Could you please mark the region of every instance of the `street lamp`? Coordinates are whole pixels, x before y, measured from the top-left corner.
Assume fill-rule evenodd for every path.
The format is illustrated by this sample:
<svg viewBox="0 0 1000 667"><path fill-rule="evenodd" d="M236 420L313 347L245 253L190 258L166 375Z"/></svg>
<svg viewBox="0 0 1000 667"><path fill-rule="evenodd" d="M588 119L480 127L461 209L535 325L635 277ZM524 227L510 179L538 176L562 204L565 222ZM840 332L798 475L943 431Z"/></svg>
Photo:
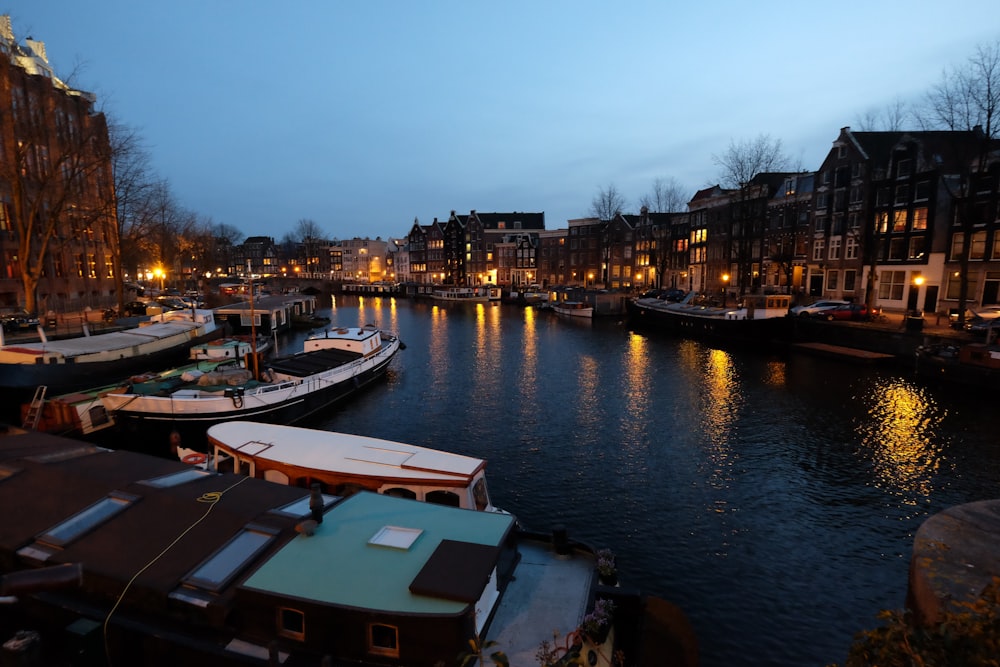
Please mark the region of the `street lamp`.
<svg viewBox="0 0 1000 667"><path fill-rule="evenodd" d="M723 286L722 290L723 294L722 293L723 299L723 308L725 308L727 303L727 293L728 283L730 279L729 273L728 275L727 273L722 275Z"/></svg>

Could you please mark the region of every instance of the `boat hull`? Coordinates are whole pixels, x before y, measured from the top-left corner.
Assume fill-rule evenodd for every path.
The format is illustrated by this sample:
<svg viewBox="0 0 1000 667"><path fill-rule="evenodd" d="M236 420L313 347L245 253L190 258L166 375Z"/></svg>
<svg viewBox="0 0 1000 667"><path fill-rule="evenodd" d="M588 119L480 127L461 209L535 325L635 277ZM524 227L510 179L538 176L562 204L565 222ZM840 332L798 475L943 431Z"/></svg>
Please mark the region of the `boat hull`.
<svg viewBox="0 0 1000 667"><path fill-rule="evenodd" d="M111 404L118 397L105 397L108 410L113 416L118 432L128 440L124 446L159 454L168 453L171 446L178 444L205 452L208 446L206 433L209 427L226 421L241 420L283 424L293 424L312 416L362 390L384 377L396 349L356 372L327 377L307 379L299 384L273 388L259 395L234 392L230 396L194 400L154 398L136 398L122 405Z"/></svg>
<svg viewBox="0 0 1000 667"><path fill-rule="evenodd" d="M770 317L758 319L730 319L718 314L704 315L678 310L669 309L660 304L643 303L647 300L633 300L628 303L629 322L636 327L645 327L666 333L690 338L732 343L750 343L755 344L786 343L790 341L792 330L792 317Z"/></svg>

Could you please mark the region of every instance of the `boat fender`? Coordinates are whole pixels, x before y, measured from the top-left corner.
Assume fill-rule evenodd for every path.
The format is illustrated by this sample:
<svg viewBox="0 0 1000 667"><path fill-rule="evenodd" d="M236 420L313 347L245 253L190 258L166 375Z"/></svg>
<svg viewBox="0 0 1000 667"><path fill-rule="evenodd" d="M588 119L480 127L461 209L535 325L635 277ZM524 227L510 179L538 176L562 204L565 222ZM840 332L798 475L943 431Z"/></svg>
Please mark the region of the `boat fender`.
<svg viewBox="0 0 1000 667"><path fill-rule="evenodd" d="M205 463L207 460L207 455L202 453L192 453L183 457L182 461L187 464L198 465Z"/></svg>

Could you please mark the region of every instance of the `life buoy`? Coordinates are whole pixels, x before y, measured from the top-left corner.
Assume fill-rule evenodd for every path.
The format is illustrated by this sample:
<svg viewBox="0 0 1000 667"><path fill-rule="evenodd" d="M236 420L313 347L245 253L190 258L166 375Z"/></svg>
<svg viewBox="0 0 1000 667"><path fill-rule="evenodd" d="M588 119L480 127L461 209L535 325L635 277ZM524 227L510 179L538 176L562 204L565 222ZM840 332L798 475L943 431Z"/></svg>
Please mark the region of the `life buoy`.
<svg viewBox="0 0 1000 667"><path fill-rule="evenodd" d="M184 456L181 460L185 463L195 465L199 465L205 463L207 460L207 455L202 453L192 453Z"/></svg>

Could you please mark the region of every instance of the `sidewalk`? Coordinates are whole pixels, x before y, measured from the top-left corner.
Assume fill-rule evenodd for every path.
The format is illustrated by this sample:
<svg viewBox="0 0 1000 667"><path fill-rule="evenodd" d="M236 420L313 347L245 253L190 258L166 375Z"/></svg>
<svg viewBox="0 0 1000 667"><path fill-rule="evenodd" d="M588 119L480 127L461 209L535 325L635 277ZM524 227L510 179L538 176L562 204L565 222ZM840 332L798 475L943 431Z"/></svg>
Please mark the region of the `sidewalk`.
<svg viewBox="0 0 1000 667"><path fill-rule="evenodd" d="M919 331L929 335L969 340L970 337L968 333L953 328L947 315L925 314L922 319ZM869 323L870 325L888 330L907 331L908 318L905 312L898 312L882 311L886 321Z"/></svg>

